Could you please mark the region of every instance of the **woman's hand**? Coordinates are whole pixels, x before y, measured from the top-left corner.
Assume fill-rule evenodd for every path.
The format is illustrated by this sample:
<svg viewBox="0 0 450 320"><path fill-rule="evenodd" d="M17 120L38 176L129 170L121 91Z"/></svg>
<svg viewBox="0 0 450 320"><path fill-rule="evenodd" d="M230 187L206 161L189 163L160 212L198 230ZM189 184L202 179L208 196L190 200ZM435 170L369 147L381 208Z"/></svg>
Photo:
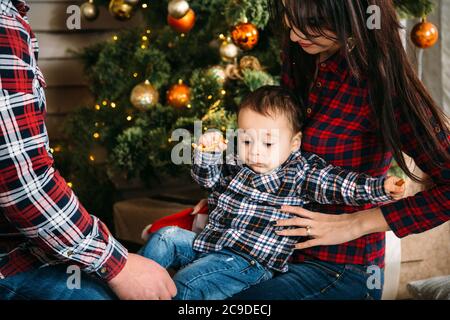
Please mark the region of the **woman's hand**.
<svg viewBox="0 0 450 320"><path fill-rule="evenodd" d="M299 228L277 231L275 232L279 235L288 236L310 236L309 240L297 244L294 249L304 249L316 246L325 245L336 245L351 241L369 233L389 231L389 227L380 209L376 208L348 214L342 214L336 215L313 212L300 207L284 206L280 210L297 215L298 217L288 219L278 220L276 226L291 226Z"/></svg>

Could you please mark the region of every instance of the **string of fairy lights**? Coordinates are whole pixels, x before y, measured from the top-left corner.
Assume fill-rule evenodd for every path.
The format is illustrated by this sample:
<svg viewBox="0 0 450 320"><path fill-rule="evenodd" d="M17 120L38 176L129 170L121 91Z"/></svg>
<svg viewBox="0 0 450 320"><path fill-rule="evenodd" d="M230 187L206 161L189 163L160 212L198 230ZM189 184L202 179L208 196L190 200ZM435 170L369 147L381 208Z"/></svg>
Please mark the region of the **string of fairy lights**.
<svg viewBox="0 0 450 320"><path fill-rule="evenodd" d="M257 28L246 20L234 25L228 36L222 33L218 35L220 57L225 64L236 66L233 70L238 70L237 63L238 65L237 57L242 50L250 50L257 44L259 37ZM188 10L180 20L185 19L181 26L178 22L170 23L170 3L180 5L184 1L170 1L169 3L169 16L168 23L173 29L177 31L177 37L184 38L193 26L195 22L195 13L187 6ZM177 83L172 86L167 93L167 100L171 99L169 93L174 87L182 98L179 102L174 104L167 101L170 106L177 108L184 107L188 109L192 108L190 97L190 88L184 84L183 79L178 79ZM217 93L211 93L206 95L206 99L211 102L207 112L201 120L205 121L212 117L222 106L227 94L226 90L223 88ZM107 98L104 98L93 106L96 112L100 112L106 108L117 109L125 106L119 106L117 101L113 101ZM222 85L229 76L225 68L220 65L217 65L210 68ZM152 31L147 27L141 35L139 45L141 50L147 50L150 45L150 38ZM100 141L101 137L101 132L100 128L106 124L95 122L92 137L93 141ZM126 115L125 119L126 123L131 123L134 118L134 113L137 109L141 111L146 109L137 107L131 100L131 104L136 108L131 111L126 111ZM90 163L95 164L97 159L92 151L87 155ZM110 13L115 14L115 18L121 19L120 12L115 12L111 0L110 7ZM143 75L137 70L130 73L132 78L139 78ZM140 5L143 10L149 8L149 2L143 1ZM53 153L61 152L62 146L57 146L50 151ZM115 33L112 37L113 43L119 41L120 35ZM152 86L147 78L141 85ZM159 96L156 89L153 88L155 95ZM168 43L168 49L172 49L171 43ZM89 0L90 5L94 4L94 0ZM208 127L204 126L202 130L207 131ZM224 126L220 129L225 132L226 128ZM126 0L132 4L135 0ZM73 182L67 182L72 188ZM171 144L171 138L166 139ZM121 0L114 0L118 2Z"/></svg>

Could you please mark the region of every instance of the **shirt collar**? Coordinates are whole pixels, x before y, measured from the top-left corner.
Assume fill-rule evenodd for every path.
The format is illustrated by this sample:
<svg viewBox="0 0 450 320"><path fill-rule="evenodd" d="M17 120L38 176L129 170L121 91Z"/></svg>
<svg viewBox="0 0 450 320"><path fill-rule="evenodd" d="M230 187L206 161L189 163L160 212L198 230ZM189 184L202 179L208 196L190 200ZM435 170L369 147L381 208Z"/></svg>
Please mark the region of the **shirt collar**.
<svg viewBox="0 0 450 320"><path fill-rule="evenodd" d="M245 169L253 179L254 183L259 184L269 180L275 180L279 179L283 176L285 172L284 172L286 168L292 165L292 163L302 155L302 154L299 148L298 150L291 152L291 153L285 162L284 161L281 165L274 169L269 172L263 173L257 173L247 166L244 166Z"/></svg>
<svg viewBox="0 0 450 320"><path fill-rule="evenodd" d="M345 75L348 70L348 66L346 58L344 54L341 50L339 50L331 56L326 60L322 62L319 64L319 68L324 71L330 72L335 74L341 76Z"/></svg>

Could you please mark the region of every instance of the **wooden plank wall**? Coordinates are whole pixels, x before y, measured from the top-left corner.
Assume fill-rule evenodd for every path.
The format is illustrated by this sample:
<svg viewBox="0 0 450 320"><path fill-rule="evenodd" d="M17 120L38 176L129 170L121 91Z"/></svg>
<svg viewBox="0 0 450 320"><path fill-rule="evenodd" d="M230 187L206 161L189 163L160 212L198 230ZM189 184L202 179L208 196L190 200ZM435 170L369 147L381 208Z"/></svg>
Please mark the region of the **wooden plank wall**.
<svg viewBox="0 0 450 320"><path fill-rule="evenodd" d="M71 112L81 106L93 103L93 99L86 85L86 80L83 74L83 66L79 60L75 58L68 50L78 50L99 41L110 38L118 31L124 28L134 27L143 24L142 16L138 13L131 20L124 22L119 21L113 18L105 7L101 7L100 14L96 21L91 22L81 19L81 30L69 30L66 25L67 13L67 7L74 4L80 5L86 0L26 0L30 7L28 15L31 26L39 42L40 48L39 65L43 72L48 86L46 90L47 100L47 109L48 113L46 122L51 141L63 139L62 130L63 119Z"/></svg>

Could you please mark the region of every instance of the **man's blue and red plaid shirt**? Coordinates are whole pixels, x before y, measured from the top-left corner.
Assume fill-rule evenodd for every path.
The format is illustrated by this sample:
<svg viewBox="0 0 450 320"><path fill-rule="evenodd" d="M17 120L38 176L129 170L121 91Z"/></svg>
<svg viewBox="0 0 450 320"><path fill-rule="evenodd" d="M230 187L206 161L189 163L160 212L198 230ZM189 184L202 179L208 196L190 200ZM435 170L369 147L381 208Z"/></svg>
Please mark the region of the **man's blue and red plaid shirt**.
<svg viewBox="0 0 450 320"><path fill-rule="evenodd" d="M194 164L191 171L194 181L211 192L208 198L209 222L195 240L192 248L201 252L214 252L227 248L252 256L264 266L279 272L285 272L289 269L287 263L294 250L294 246L301 238L277 235L274 231L281 228L272 226L272 222L281 219L293 218L293 215L279 210L282 205L304 206L311 201L326 204L343 203L349 205L359 205L368 203L377 204L385 203L393 199L385 191L384 185L385 177L372 177L365 174L359 174L328 164L316 155L299 151L293 152L281 166L267 174L258 174L229 156L227 163L222 163L222 153L209 153L196 150L194 154Z"/></svg>
<svg viewBox="0 0 450 320"><path fill-rule="evenodd" d="M110 280L123 269L127 256L127 250L113 238L105 225L96 217L89 215L62 177L53 167L53 159L50 151L45 123L46 105L44 90L45 84L44 78L37 65L38 51L38 44L25 16L28 8L24 2L13 0L0 0L0 279L34 268L57 263L65 263L79 266L87 272L94 273L106 280Z"/></svg>
<svg viewBox="0 0 450 320"><path fill-rule="evenodd" d="M318 65L318 73L306 102L307 118L304 125L302 150L317 154L329 163L350 170L376 176L386 175L392 159L392 153L383 151L382 145L377 136L377 130L383 130L376 125L376 117L370 106L368 78L363 78L358 81L352 74L343 53L338 52L326 61ZM395 112L400 132L403 152L413 158L417 166L432 179L434 186L430 189L404 199L381 206L381 210L392 231L399 237L422 232L437 226L449 220L450 216L450 163L446 163L444 169L434 166L432 161L433 154L422 153L415 138L411 124L405 120L400 111ZM304 250L297 250L293 257L293 262L315 259L337 263L384 266L385 240L385 233L373 233L340 245L314 247ZM356 207L345 205L326 205L310 203L304 207L313 211L332 214L349 213L372 208L373 204ZM296 67L295 63L284 58L282 84L292 89L296 89L291 70ZM446 150L450 152L450 134L436 126L436 134ZM437 123L434 119L430 118L430 123Z"/></svg>

